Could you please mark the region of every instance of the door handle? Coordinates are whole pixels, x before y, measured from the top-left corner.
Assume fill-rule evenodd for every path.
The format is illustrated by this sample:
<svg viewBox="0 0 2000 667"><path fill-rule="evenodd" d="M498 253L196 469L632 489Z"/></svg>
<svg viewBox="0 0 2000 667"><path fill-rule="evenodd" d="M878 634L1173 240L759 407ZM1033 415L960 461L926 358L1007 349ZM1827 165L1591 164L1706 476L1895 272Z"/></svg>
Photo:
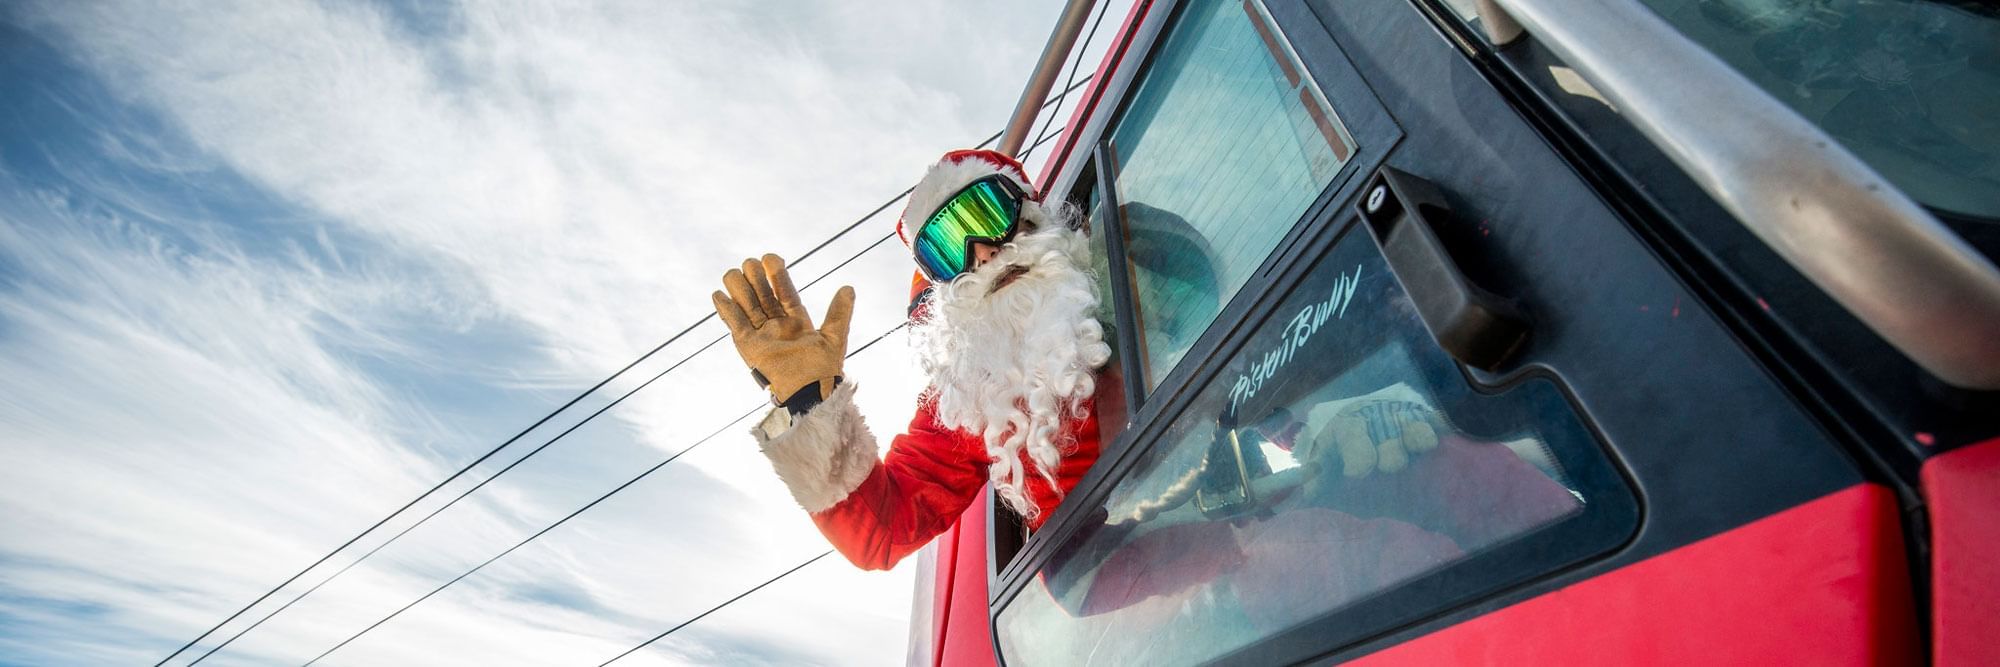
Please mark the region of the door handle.
<svg viewBox="0 0 2000 667"><path fill-rule="evenodd" d="M1529 329L1527 317L1510 301L1485 290L1468 280L1437 237L1432 225L1449 217L1450 211L1440 190L1431 182L1390 167L1381 167L1371 179L1356 208L1401 286L1411 299L1424 326L1443 350L1466 365L1492 371L1506 361L1527 339Z"/></svg>

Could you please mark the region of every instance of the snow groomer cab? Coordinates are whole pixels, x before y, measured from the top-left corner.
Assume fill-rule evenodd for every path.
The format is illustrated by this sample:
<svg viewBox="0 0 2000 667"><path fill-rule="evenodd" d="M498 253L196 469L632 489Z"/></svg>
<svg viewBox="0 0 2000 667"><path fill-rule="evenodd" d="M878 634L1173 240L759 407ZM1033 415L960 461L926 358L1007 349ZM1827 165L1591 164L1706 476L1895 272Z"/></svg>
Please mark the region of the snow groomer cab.
<svg viewBox="0 0 2000 667"><path fill-rule="evenodd" d="M2000 8L1983 2L1869 0L1139 0L1036 177L1086 210L1115 357L1098 391L1105 454L1044 527L1030 535L997 503L977 503L923 555L909 657L914 664L1950 664L2000 664L2000 202ZM1354 452L1343 432L1395 443Z"/></svg>

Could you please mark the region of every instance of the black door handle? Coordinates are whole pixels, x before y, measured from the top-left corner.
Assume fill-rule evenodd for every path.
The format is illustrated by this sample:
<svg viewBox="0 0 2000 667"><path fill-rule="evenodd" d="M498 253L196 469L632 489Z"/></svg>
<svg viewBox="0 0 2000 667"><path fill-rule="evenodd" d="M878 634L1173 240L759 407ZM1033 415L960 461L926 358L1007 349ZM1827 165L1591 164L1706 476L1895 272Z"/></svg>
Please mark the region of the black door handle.
<svg viewBox="0 0 2000 667"><path fill-rule="evenodd" d="M1433 231L1431 218L1445 219L1451 212L1438 188L1428 181L1393 168L1383 166L1373 177L1356 207L1400 284L1411 298L1426 329L1445 351L1467 365L1486 370L1496 369L1525 342L1529 331L1528 320L1514 304L1469 282Z"/></svg>

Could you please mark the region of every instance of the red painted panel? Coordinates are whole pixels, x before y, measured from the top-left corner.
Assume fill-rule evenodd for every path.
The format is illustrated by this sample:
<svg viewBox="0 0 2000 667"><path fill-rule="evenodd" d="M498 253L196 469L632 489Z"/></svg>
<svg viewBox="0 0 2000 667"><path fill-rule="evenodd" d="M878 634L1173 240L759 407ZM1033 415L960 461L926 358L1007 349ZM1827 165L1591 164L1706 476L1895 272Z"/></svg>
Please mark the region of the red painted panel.
<svg viewBox="0 0 2000 667"><path fill-rule="evenodd" d="M936 549L934 570L930 590L932 597L932 627L929 645L932 651L930 664L937 665L942 658L945 632L949 622L951 594L956 562L956 550L958 531L956 525L939 536L933 543Z"/></svg>
<svg viewBox="0 0 2000 667"><path fill-rule="evenodd" d="M1894 496L1880 485L1862 483L1726 532L1361 658L1365 665L1570 664L1658 665L1707 664L1750 665L1866 665L1909 664L1918 658L1914 616Z"/></svg>
<svg viewBox="0 0 2000 667"><path fill-rule="evenodd" d="M1932 570L1932 656L1938 665L2000 665L2000 438L1958 449L1928 460L1920 472L1931 524Z"/></svg>
<svg viewBox="0 0 2000 667"><path fill-rule="evenodd" d="M949 620L945 627L938 665L980 667L994 665L995 657L988 613L988 573L986 563L987 503L975 500L963 514L952 532L957 535L948 612Z"/></svg>

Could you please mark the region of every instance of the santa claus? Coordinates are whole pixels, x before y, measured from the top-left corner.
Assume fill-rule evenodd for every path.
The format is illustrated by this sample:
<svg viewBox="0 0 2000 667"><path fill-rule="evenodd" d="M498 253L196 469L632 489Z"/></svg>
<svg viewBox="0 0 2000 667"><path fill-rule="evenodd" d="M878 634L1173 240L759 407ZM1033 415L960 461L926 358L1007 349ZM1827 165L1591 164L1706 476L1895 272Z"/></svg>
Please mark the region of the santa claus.
<svg viewBox="0 0 2000 667"><path fill-rule="evenodd" d="M912 338L929 384L910 423L878 459L878 443L854 404L858 383L841 372L855 291L843 286L833 298L822 324L815 328L778 256L767 255L726 273L713 302L739 353L777 405L752 431L782 481L838 551L859 567L885 570L947 529L987 484L1031 529L1038 528L1098 458L1100 446L1093 398L1111 351L1104 338L1087 242L1076 206L1039 197L1019 162L1001 153L962 149L945 154L914 188L897 228L923 275L934 286L916 309Z"/></svg>

